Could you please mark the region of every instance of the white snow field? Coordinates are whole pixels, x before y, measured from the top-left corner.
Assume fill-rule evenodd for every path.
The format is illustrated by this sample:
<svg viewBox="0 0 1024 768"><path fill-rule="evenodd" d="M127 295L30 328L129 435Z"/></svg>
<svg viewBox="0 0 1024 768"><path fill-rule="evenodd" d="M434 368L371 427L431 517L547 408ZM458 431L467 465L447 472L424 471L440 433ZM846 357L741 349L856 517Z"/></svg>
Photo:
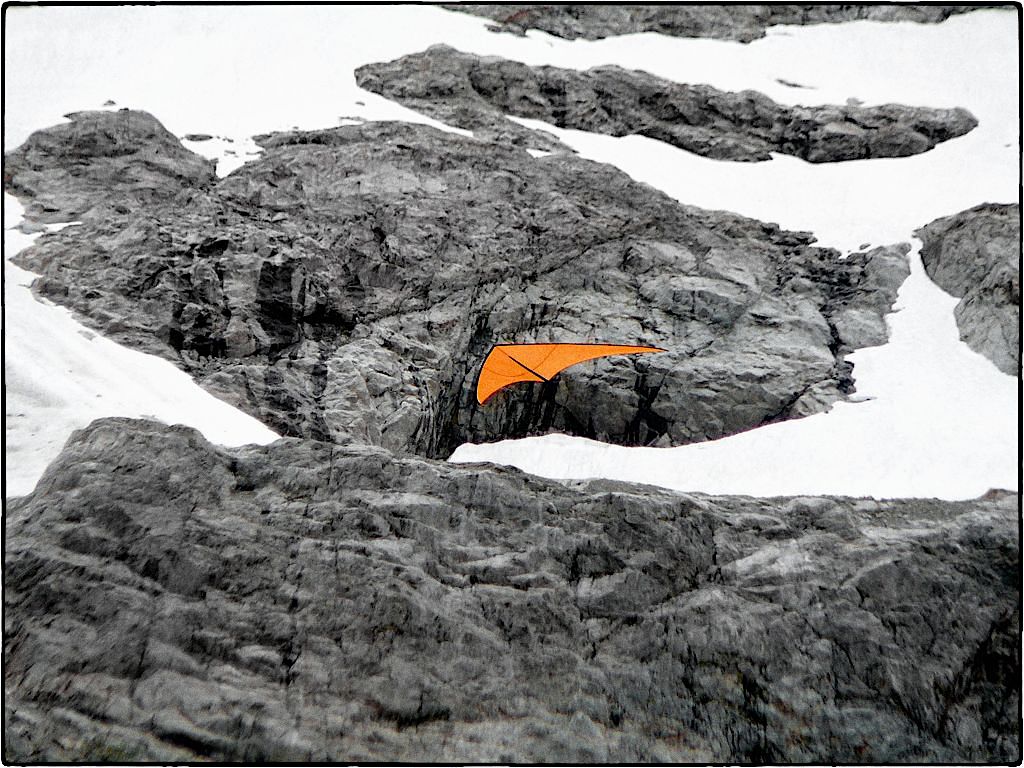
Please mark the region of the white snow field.
<svg viewBox="0 0 1024 768"><path fill-rule="evenodd" d="M47 466L59 452L72 432L103 416L145 417L171 424L185 424L197 428L211 441L224 445L273 442L279 436L258 421L201 389L188 375L161 358L127 349L81 326L66 309L36 299L28 287L36 275L10 263L9 259L41 235L28 235L11 228L21 222L23 209L14 196L4 193L4 300L7 322L5 329L5 497L29 494Z"/></svg>
<svg viewBox="0 0 1024 768"><path fill-rule="evenodd" d="M364 62L387 61L441 42L467 52L580 69L608 63L640 69L680 82L707 83L726 90L756 89L784 103L898 102L912 105L968 107L982 122L974 132L912 158L814 165L786 156L755 164L712 161L643 137L614 138L547 127L584 156L608 163L686 203L728 210L816 233L822 244L844 249L910 240L915 227L979 203L1016 201L1018 172L1018 60L1014 11L980 10L935 25L867 23L771 28L766 38L750 44L639 34L598 41L567 41L531 31L525 38L489 33L486 20L427 6L16 7L7 9L5 135L8 150L70 111L101 108L105 101L151 112L176 134L211 133L216 139L186 145L217 161L220 176L259 154L251 136L273 130L325 128L354 120L405 119L461 132L356 87L352 72ZM502 461L551 478L610 477L694 491L764 495L817 493L968 498L994 487L1017 488L1017 382L959 342L952 314L955 302L925 277L914 249L911 276L902 287L890 343L852 355L860 402L837 404L828 414L777 424L712 442L668 449L625 448L559 435L458 448L452 461ZM60 420L43 407L52 393L42 384L66 374L70 386L85 375L80 363L66 364L83 331L70 317L41 327L35 313L58 310L33 300L7 273L9 290L21 298L7 301L8 413L22 413L18 441L7 435L8 494L25 493L72 429L94 418L88 407L67 401ZM93 378L92 400L118 401L123 389L139 389L146 365L168 365L139 354L136 374ZM230 426L217 438L207 425L238 412L222 404L224 416L202 419L213 441L267 441ZM42 345L40 327L53 334L52 358L13 356L17 337L33 352ZM186 378L163 392L172 403L207 394ZM126 396L120 415L157 414ZM21 233L4 232L23 246Z"/></svg>

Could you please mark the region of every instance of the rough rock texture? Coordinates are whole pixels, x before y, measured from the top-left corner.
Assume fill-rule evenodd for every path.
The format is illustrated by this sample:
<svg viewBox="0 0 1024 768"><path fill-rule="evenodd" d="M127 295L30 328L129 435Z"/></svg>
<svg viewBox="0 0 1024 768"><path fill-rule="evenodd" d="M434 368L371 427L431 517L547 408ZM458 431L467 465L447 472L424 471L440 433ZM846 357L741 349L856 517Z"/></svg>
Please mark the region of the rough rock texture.
<svg viewBox="0 0 1024 768"><path fill-rule="evenodd" d="M943 290L962 299L954 311L961 338L973 349L989 358L1004 372L1015 376L1020 374L1020 282L1021 234L1019 205L983 204L957 214L934 221L914 233L922 240L921 256L927 273Z"/></svg>
<svg viewBox="0 0 1024 768"><path fill-rule="evenodd" d="M477 15L499 22L491 29L520 34L531 28L569 39L594 39L641 32L654 32L672 36L727 39L748 42L763 37L768 27L780 24L792 25L845 22L854 20L940 22L954 14L974 10L976 6L933 6L902 4L851 5L799 5L793 4L751 5L731 4L707 5L691 4L623 5L612 4L566 5L482 5L461 3L445 5L448 9Z"/></svg>
<svg viewBox="0 0 1024 768"><path fill-rule="evenodd" d="M514 143L549 149L535 141L539 134L505 120L504 115L543 120L561 127L620 136L634 134L651 137L709 158L746 161L771 160L770 152L780 152L818 163L880 157L903 157L927 151L938 143L965 134L977 126L977 120L965 109L935 109L891 104L872 107L848 106L782 106L757 91L724 92L709 86L680 84L639 71L606 65L583 72L553 67L534 67L504 59L463 53L447 46L434 46L423 52L406 56L392 62L368 64L355 71L359 86L443 121L499 140L511 133Z"/></svg>
<svg viewBox="0 0 1024 768"><path fill-rule="evenodd" d="M17 260L42 275L35 289L82 314L84 321L115 339L174 360L209 389L283 433L340 442L356 440L438 457L466 441L555 430L626 444L678 444L722 436L776 420L820 411L852 388L847 350L885 340L883 317L908 271L903 244L841 259L836 251L812 247L813 237L728 213L684 206L613 168L567 155L534 160L527 152L407 124L380 123L261 137L266 153L221 181L183 172L162 176L159 191L138 183L132 171L109 177L107 156L76 155L71 176L64 151L44 152L56 140L46 131L6 158L9 188L26 200L28 210L84 222L43 238ZM573 368L549 383L516 386L480 408L474 394L477 369L493 342L590 341L651 344L671 349L669 353L607 359ZM72 135L107 134L117 112L78 116ZM102 189L92 178L94 165L105 173ZM206 167L189 159L182 168Z"/></svg>
<svg viewBox="0 0 1024 768"><path fill-rule="evenodd" d="M508 470L397 457L382 449L286 439L267 447L217 450L192 429L106 418L75 434L32 495L10 505L6 516L5 607L5 761L138 760L607 762L1019 762L1020 619L1016 497L999 492L973 502L714 498L604 482L563 485Z"/></svg>
<svg viewBox="0 0 1024 768"><path fill-rule="evenodd" d="M116 112L104 111L71 113L65 116L70 122L33 133L15 152L4 156L4 189L20 198L26 206L26 218L46 222L65 222L78 219L90 212L99 217L109 212L95 209L98 203L110 202L114 206L113 213L122 213L172 200L183 189L206 186L215 180L215 163L188 150L149 113L123 109Z"/></svg>

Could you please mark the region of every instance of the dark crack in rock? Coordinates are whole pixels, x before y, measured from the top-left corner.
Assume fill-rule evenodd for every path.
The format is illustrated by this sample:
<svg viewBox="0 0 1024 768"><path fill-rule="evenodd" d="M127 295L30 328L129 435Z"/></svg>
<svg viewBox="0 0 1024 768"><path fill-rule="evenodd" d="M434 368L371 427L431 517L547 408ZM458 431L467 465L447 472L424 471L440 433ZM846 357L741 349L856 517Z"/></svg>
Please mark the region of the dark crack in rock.
<svg viewBox="0 0 1024 768"><path fill-rule="evenodd" d="M766 5L734 4L707 5L686 3L645 5L594 4L525 5L511 4L451 4L443 6L450 10L477 15L498 22L490 29L522 35L529 29L537 29L562 38L594 40L613 36L645 32L652 32L678 37L713 38L749 42L765 36L765 29L775 25L800 25L868 20L889 22L908 21L937 24L952 15L974 10L979 6L902 4L827 5L779 4Z"/></svg>
<svg viewBox="0 0 1024 768"><path fill-rule="evenodd" d="M5 757L6 761L266 761L840 763L1019 762L1020 613L1017 497L997 491L971 502L706 497L607 482L558 484L512 470L397 457L384 449L286 438L269 446L217 450L192 429L106 418L75 434L31 495L7 506L4 585Z"/></svg>
<svg viewBox="0 0 1024 768"><path fill-rule="evenodd" d="M37 290L81 312L94 326L123 341L172 358L203 381L204 385L286 433L341 440L360 439L441 456L465 439L559 429L622 442L689 442L820 409L849 386L848 368L837 356L860 341L844 342L831 318L845 309L887 308L904 271L902 249L884 249L840 262L835 252L808 247L813 238L736 216L683 207L611 168L571 158L535 163L528 156L416 126L381 124L262 138L267 154L209 190L179 189L167 206L135 204L135 187L110 184L99 214L22 254L22 263L43 273ZM493 341L595 340L611 334L640 342L673 341L673 353L644 361L622 360L590 365L586 375L511 391L495 409L478 409L472 394L476 366ZM870 287L878 260L896 267ZM20 157L7 159L18 191Z"/></svg>
<svg viewBox="0 0 1024 768"><path fill-rule="evenodd" d="M965 134L977 126L977 121L966 109L937 109L890 104L879 106L782 106L757 91L724 92L710 86L680 84L643 72L607 65L582 72L546 66L536 67L504 59L463 53L442 44L391 62L365 65L356 71L358 85L449 124L478 132L485 138L548 150L555 148L551 138L506 120L505 115L542 120L561 127L618 136L634 134L653 138L709 158L743 161L768 161L774 151L816 163L915 155L929 150L939 143Z"/></svg>
<svg viewBox="0 0 1024 768"><path fill-rule="evenodd" d="M85 322L117 340L175 361L209 390L285 434L340 442L355 440L443 458L462 442L561 431L616 443L672 445L714 438L777 420L820 411L853 388L845 351L885 339L883 317L908 271L905 244L841 258L836 251L811 246L814 237L732 214L684 206L613 168L568 155L534 160L526 152L407 124L378 123L260 137L266 152L225 179L195 186L183 175L166 177L160 198L111 178L81 225L44 237L17 260L41 275L35 290L81 314ZM494 342L595 341L652 344L671 351L641 358L613 358L581 365L545 384L517 385L481 408L474 399L477 369ZM61 155L53 155L52 178L18 150L6 159L11 189L23 195L22 170L30 160L34 194L58 201L68 183ZM69 201L78 210L93 164L79 159Z"/></svg>
<svg viewBox="0 0 1024 768"><path fill-rule="evenodd" d="M1003 372L1015 376L1020 375L1020 281L1021 239L1020 208L1018 204L984 204L951 216L936 220L914 233L922 240L921 256L927 273L942 289L961 300L954 310L961 338L974 350L986 356Z"/></svg>

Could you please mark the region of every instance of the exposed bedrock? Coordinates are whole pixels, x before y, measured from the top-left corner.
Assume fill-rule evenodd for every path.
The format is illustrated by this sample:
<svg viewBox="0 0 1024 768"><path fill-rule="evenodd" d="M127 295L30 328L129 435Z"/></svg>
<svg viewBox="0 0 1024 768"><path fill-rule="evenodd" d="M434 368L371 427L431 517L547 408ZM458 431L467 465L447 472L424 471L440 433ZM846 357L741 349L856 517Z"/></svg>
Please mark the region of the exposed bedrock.
<svg viewBox="0 0 1024 768"><path fill-rule="evenodd" d="M463 53L447 46L434 46L423 52L406 56L391 62L365 65L356 71L358 85L439 120L494 138L548 150L552 140L504 119L506 115L543 120L561 127L619 136L634 134L651 137L709 158L745 161L771 160L770 152L789 154L816 163L883 157L902 157L925 152L941 142L968 133L978 122L966 109L938 109L891 104L879 106L782 106L757 91L725 92L706 85L679 84L644 72L604 65L584 72L547 66L537 67L503 59Z"/></svg>
<svg viewBox="0 0 1024 768"><path fill-rule="evenodd" d="M65 115L69 122L34 133L13 152L4 156L4 190L18 197L26 206L26 219L49 223L75 221L101 203L110 204L113 213L126 213L173 199L183 189L204 187L215 181L215 164L189 150L155 118L147 112L122 109L118 111L77 112Z"/></svg>
<svg viewBox="0 0 1024 768"><path fill-rule="evenodd" d="M285 434L341 442L355 440L444 457L461 442L560 431L618 443L672 445L707 439L824 409L854 386L844 352L886 340L884 315L908 272L905 244L840 258L836 251L812 246L813 236L723 212L684 206L613 168L568 155L534 159L524 151L408 124L376 123L260 137L266 153L221 181L180 173L161 176L159 189L138 186L135 155L77 157L70 175L62 152L45 152L48 138L35 138L6 158L8 185L33 211L40 199L51 216L80 218L83 224L46 236L17 260L40 275L36 291L79 312L85 322L119 341L172 359L208 389ZM669 353L601 360L575 367L546 384L523 384L504 391L482 408L475 401L476 372L492 343L533 341L638 343L665 347ZM80 131L108 130L117 113L76 118ZM92 179L94 165L106 175L102 193Z"/></svg>
<svg viewBox="0 0 1024 768"><path fill-rule="evenodd" d="M989 358L1003 372L1015 376L1020 374L1020 272L1021 250L1020 209L1018 204L984 204L951 216L936 220L914 233L922 240L921 256L927 273L942 289L961 300L954 310L961 338L973 349Z"/></svg>
<svg viewBox="0 0 1024 768"><path fill-rule="evenodd" d="M510 5L460 4L445 5L450 10L468 13L494 20L494 30L522 34L533 28L566 39L595 39L641 32L654 32L678 37L715 38L748 42L763 37L767 28L778 24L795 25L843 22L861 20L938 23L955 14L975 10L976 6L932 6L901 4L875 5L804 5L788 4L754 5L732 4L707 5L691 4L625 5L612 4Z"/></svg>
<svg viewBox="0 0 1024 768"><path fill-rule="evenodd" d="M606 482L558 484L511 470L398 457L381 448L287 439L266 447L217 450L192 429L105 418L76 433L31 495L7 506L4 584L5 760L10 761L298 761L611 762L1012 763L1019 760L1019 562L1016 496L998 491L972 502L706 497Z"/></svg>

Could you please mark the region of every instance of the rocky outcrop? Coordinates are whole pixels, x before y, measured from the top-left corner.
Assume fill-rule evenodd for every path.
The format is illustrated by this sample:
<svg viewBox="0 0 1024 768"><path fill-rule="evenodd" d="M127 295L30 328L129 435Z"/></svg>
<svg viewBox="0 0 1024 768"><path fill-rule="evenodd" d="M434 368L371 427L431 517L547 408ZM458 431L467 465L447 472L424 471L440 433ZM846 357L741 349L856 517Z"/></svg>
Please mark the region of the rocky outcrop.
<svg viewBox="0 0 1024 768"><path fill-rule="evenodd" d="M205 188L215 180L214 163L184 148L176 137L148 112L122 109L118 111L76 112L64 116L70 121L33 134L14 152L4 156L4 189L19 197L26 205L26 219L50 223L72 221L91 213L97 218L169 201L183 189ZM96 209L105 202L116 206L114 210Z"/></svg>
<svg viewBox="0 0 1024 768"><path fill-rule="evenodd" d="M936 220L914 233L922 240L921 256L927 273L944 291L962 299L954 310L961 338L973 349L989 358L1002 372L1016 376L1020 374L1020 272L1021 248L1020 208L1018 204L984 204L954 215Z"/></svg>
<svg viewBox="0 0 1024 768"><path fill-rule="evenodd" d="M87 202L78 191L91 185L92 159L76 158L74 185L60 155L49 155L50 170L20 149L7 158L10 189L60 208L63 194L83 225L45 236L17 260L41 275L35 290L81 314L83 321L117 340L172 359L213 392L285 434L342 442L355 440L442 458L462 442L557 431L628 444L679 444L717 437L772 421L819 411L853 388L845 351L885 340L883 316L907 272L905 244L847 257L813 246L813 237L735 215L684 206L613 168L568 155L535 159L524 151L443 133L420 125L379 123L260 137L265 153L215 184L183 173L165 175L151 188L108 177ZM474 394L476 370L494 342L595 341L648 344L669 348L668 353L587 363L545 384L516 386L480 408ZM21 181L27 165L32 184Z"/></svg>
<svg viewBox="0 0 1024 768"><path fill-rule="evenodd" d="M505 469L397 457L382 449L286 439L266 447L217 450L192 429L106 418L75 434L32 495L7 505L4 583L5 761L300 761L870 763L937 762L1011 763L1019 760L1019 560L1016 497L1002 492L971 502L716 498L603 482L559 484Z"/></svg>
<svg viewBox="0 0 1024 768"><path fill-rule="evenodd" d="M885 4L869 5L802 5L788 4L754 5L728 4L710 5L688 4L632 5L607 4L527 5L484 5L459 3L444 6L450 10L468 13L494 20L493 30L523 35L528 29L537 29L562 38L591 40L632 33L651 32L680 37L713 38L748 42L763 37L767 28L778 24L797 25L842 22L860 20L938 23L952 15L973 10L978 6Z"/></svg>
<svg viewBox="0 0 1024 768"><path fill-rule="evenodd" d="M388 63L367 64L355 71L359 86L452 125L472 130L494 140L512 134L514 143L549 149L536 143L538 134L504 120L504 115L543 120L561 127L619 136L635 134L656 139L709 158L744 161L771 160L771 151L791 155L816 163L883 157L901 157L922 153L942 142L965 134L977 126L977 120L965 109L935 109L891 104L880 106L785 106L755 91L727 93L706 85L680 84L639 71L604 65L584 72L547 66L537 67L503 59L462 53L448 46L435 46Z"/></svg>

